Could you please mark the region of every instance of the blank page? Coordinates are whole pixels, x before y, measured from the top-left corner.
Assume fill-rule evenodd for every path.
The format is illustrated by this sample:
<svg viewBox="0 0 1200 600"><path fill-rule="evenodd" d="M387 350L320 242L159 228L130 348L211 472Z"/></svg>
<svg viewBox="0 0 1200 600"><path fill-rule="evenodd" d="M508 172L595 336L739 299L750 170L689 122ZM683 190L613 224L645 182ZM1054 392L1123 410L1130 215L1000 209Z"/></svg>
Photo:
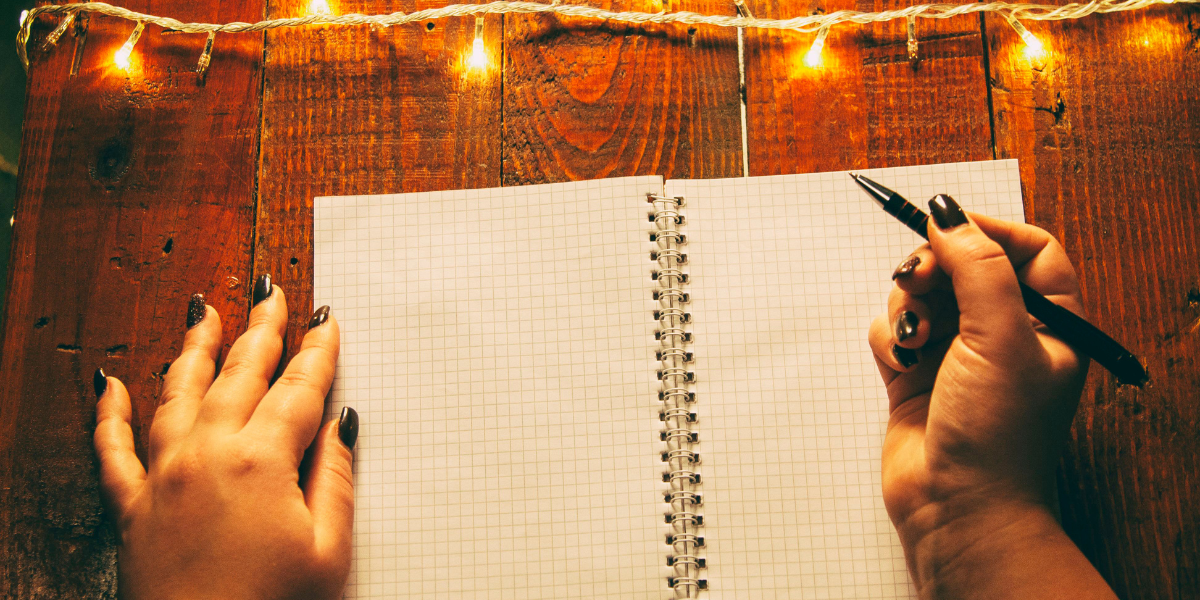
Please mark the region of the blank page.
<svg viewBox="0 0 1200 600"><path fill-rule="evenodd" d="M314 205L315 304L329 304L342 327L342 346L330 409L333 416L346 404L358 410L362 423L356 451L354 557L347 598L460 598L464 599L669 598L661 488L654 349L646 193L663 190L659 176L499 189L374 196L317 198Z"/></svg>
<svg viewBox="0 0 1200 600"><path fill-rule="evenodd" d="M881 500L880 465L888 402L867 342L868 323L885 310L892 269L923 240L880 209L844 172L821 174L667 182L667 195L685 195L688 243L696 402L702 466L709 598L741 600L795 598L906 598L914 596L900 546ZM1024 221L1016 160L859 171L921 205L936 193L948 193L970 210L1009 220Z"/></svg>

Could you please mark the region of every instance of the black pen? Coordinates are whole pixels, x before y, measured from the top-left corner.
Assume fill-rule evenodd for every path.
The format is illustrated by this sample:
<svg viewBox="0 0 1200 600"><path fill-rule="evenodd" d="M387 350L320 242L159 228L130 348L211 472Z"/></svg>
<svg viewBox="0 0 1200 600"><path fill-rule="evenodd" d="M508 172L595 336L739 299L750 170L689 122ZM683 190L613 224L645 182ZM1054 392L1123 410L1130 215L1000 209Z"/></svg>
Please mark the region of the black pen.
<svg viewBox="0 0 1200 600"><path fill-rule="evenodd" d="M1069 345L1094 360L1113 374L1120 383L1141 386L1148 381L1149 377L1141 363L1135 356L1106 334L1076 314L1054 303L1024 283L1020 283L1020 289L1028 312ZM928 239L927 230L928 215L895 192L863 176L851 173L853 180L879 203L885 211L904 223L923 238Z"/></svg>

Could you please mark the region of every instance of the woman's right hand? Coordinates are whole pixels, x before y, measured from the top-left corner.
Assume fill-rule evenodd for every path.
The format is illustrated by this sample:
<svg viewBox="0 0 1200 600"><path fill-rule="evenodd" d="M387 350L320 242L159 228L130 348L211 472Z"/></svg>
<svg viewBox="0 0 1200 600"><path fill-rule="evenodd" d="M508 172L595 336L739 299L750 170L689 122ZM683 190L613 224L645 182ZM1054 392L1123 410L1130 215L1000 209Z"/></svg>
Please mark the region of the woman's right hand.
<svg viewBox="0 0 1200 600"><path fill-rule="evenodd" d="M1017 278L1078 315L1083 313L1077 277L1063 249L1051 235L1038 228L965 213L948 195L930 200L929 244L919 248L897 268L887 312L873 321L868 336L890 399L890 419L883 452L883 488L885 504L902 540L913 579L924 597L1112 597L1111 591L1058 525L1054 474L1086 376L1087 360L1026 313Z"/></svg>

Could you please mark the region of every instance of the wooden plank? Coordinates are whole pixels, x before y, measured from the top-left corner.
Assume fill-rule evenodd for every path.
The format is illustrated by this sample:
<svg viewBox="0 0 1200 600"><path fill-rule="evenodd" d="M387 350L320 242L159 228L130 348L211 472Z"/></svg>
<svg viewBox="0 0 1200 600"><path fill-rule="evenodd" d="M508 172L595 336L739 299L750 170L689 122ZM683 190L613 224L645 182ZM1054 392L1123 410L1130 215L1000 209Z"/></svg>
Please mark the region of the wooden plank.
<svg viewBox="0 0 1200 600"><path fill-rule="evenodd" d="M484 69L471 69L467 62L475 34L474 18L459 18L374 30L368 27L321 27L267 32L258 215L255 240L255 273L269 273L288 295L290 314L288 348L295 353L312 312L312 201L315 196L393 193L500 186L500 16L487 17L484 41L491 63ZM331 3L334 12L374 14L438 7L446 2L364 0ZM305 15L307 0L272 2L270 17Z"/></svg>
<svg viewBox="0 0 1200 600"><path fill-rule="evenodd" d="M691 29L681 26L630 26L540 15L536 16L509 15L505 17L503 153L505 185L650 174L660 174L669 178L703 178L741 176L736 31L709 27ZM733 3L720 0L623 0L602 3L609 10L688 10L708 14L735 14Z"/></svg>
<svg viewBox="0 0 1200 600"><path fill-rule="evenodd" d="M1062 239L1081 278L1087 310L1094 321L1144 359L1152 378L1145 390L1117 386L1112 377L1093 365L1059 480L1065 527L1123 598L1194 598L1200 596L1200 413L1200 276L1200 182L1196 176L1200 157L1200 64L1195 61L1194 8L1163 7L1140 13L1100 16L1062 24L1028 23L1050 52L1043 61L1025 58L1024 45L1002 19L987 18L998 156L1019 158L1029 219Z"/></svg>
<svg viewBox="0 0 1200 600"><path fill-rule="evenodd" d="M261 35L219 36L206 85L198 85L193 73L205 36L161 36L150 26L137 47L129 75L112 67L112 54L133 28L128 22L95 16L88 25L85 45L69 33L47 54L31 44L33 63L29 79L0 382L0 558L4 565L0 596L11 598L115 597L115 545L100 503L91 440L95 417L92 373L99 365L125 382L134 398L134 422L142 454L163 371L181 347L188 296L201 291L223 315L227 340L244 325L253 214L254 161L258 124ZM259 2L131 2L129 9L165 12L182 19L212 21L257 20L263 11ZM78 75L70 76L77 43L82 43ZM43 35L53 24L49 19L37 27Z"/></svg>
<svg viewBox="0 0 1200 600"><path fill-rule="evenodd" d="M767 175L992 159L991 140L980 18L968 16L938 21L918 20L919 60L914 64L908 60L906 26L903 20L863 26L845 25L831 29L819 68L809 67L802 62L816 34L752 31L746 33L746 62L750 175ZM875 11L902 8L910 3L893 0L859 2L840 0L810 4L785 0L748 0L751 11L760 18L783 18L848 9Z"/></svg>

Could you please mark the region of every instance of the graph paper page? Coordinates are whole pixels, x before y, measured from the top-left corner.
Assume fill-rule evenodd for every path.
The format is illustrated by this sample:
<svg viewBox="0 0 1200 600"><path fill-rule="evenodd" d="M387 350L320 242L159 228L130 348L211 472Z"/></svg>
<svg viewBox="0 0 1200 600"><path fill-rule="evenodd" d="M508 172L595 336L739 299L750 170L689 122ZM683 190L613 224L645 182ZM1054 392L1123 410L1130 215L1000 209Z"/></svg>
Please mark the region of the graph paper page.
<svg viewBox="0 0 1200 600"><path fill-rule="evenodd" d="M885 310L892 269L923 240L877 207L844 172L823 174L667 182L667 195L685 195L688 243L696 402L702 463L707 567L710 599L914 598L900 546L881 501L880 464L888 402L867 342L868 323ZM920 204L937 193L948 193L970 210L1010 220L1024 221L1017 164L1015 160L858 171Z"/></svg>
<svg viewBox="0 0 1200 600"><path fill-rule="evenodd" d="M662 193L660 177L634 178L498 189L375 196L316 198L314 210L315 305L329 304L341 325L343 343L329 412L352 405L362 418L355 463L354 559L346 598L562 599L567 598L659 598L668 597L661 490L654 349L646 193Z"/></svg>

